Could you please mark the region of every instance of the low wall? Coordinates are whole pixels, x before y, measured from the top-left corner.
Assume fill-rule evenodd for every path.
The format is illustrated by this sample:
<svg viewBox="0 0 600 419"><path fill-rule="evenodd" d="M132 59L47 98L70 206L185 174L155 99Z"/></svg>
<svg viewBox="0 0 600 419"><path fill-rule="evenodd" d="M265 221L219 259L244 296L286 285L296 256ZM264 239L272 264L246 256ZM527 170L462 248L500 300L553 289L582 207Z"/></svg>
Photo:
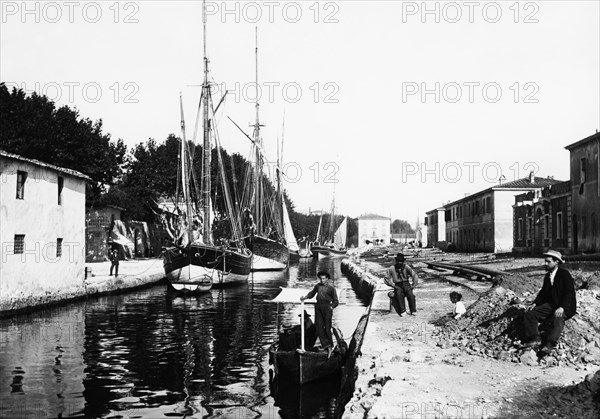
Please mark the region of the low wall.
<svg viewBox="0 0 600 419"><path fill-rule="evenodd" d="M147 259L144 260L121 261L119 265L119 277L109 276L111 262L92 263L86 264L86 277L79 285L57 289L56 291L39 294L27 294L23 293L7 298L0 298L0 317L6 317L43 308L52 305L64 304L73 301L106 294L120 292L124 290L131 290L151 285L160 281L165 277L162 259Z"/></svg>
<svg viewBox="0 0 600 419"><path fill-rule="evenodd" d="M358 368L356 364L358 358L361 353L361 349L367 329L370 316L373 310L390 311L390 300L386 293L390 288L384 284L382 279L370 272L368 267L364 265L364 261L357 259L344 259L341 263L341 271L349 280L357 296L370 304L366 314L360 320L349 347L348 358L343 368L343 372L340 389L336 404L334 417L338 418L343 416L346 405L352 398L355 390L355 384L359 374Z"/></svg>
<svg viewBox="0 0 600 419"><path fill-rule="evenodd" d="M382 278L374 274L364 263L361 259L343 259L341 263L341 271L350 281L354 290L359 298L364 299L374 299L371 303L371 310L380 311L390 311L390 299L386 293L392 290L389 286L385 285Z"/></svg>

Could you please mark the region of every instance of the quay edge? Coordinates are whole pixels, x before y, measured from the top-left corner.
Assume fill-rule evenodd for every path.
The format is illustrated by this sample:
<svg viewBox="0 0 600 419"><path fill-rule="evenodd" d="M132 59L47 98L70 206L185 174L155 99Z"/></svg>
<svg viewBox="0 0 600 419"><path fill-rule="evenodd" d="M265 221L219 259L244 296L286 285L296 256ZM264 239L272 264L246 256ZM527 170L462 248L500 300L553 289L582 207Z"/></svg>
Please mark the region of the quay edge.
<svg viewBox="0 0 600 419"><path fill-rule="evenodd" d="M370 378L359 375L359 371L364 369L362 364L369 361L363 359L361 349L369 326L371 315L374 311L390 312L390 305L387 293L389 289L380 278L368 272L368 268L360 266L361 261L353 259L343 259L341 263L341 271L349 280L355 292L359 298L369 301L370 305L366 315L360 320L366 323L358 325L349 348L349 357L345 364L334 416L336 418L346 417L345 413L349 403L354 396L356 384Z"/></svg>
<svg viewBox="0 0 600 419"><path fill-rule="evenodd" d="M8 317L45 308L52 306L65 304L76 301L98 296L129 291L153 285L165 279L162 258L155 259L133 260L121 261L119 265L119 277L109 276L111 262L86 263L85 267L87 274L82 276L80 284L59 288L40 290L31 290L28 294L23 291L10 295L0 295L0 318Z"/></svg>

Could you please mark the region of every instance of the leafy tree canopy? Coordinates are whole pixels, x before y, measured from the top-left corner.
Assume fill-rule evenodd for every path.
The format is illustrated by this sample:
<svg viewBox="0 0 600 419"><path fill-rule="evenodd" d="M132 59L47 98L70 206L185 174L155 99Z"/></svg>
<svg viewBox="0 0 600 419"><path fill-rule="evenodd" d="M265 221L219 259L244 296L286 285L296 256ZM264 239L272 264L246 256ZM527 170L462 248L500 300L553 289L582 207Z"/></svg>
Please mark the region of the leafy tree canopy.
<svg viewBox="0 0 600 419"><path fill-rule="evenodd" d="M121 174L121 167L125 160L126 147L121 139L115 141L111 140L110 135L102 133L102 119L94 122L86 118L81 118L78 111L65 106L56 109L54 102L34 92L29 97L20 89L15 88L10 92L4 83L0 83L0 148L8 152L78 171L87 175L93 180L88 185L86 198L89 203L95 201L106 188L116 182Z"/></svg>

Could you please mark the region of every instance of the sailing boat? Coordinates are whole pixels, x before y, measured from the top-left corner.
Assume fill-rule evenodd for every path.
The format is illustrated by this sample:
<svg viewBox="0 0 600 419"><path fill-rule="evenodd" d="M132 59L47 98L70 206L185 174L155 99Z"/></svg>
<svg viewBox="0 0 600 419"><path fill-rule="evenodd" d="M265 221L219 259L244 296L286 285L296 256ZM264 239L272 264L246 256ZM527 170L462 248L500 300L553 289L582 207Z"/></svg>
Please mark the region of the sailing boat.
<svg viewBox="0 0 600 419"><path fill-rule="evenodd" d="M180 176L183 195L184 210L179 209L176 203L178 228L171 245L164 250L164 266L166 277L175 290L183 292L197 292L208 291L214 286L247 281L251 265L251 253L243 244L239 227L238 214L233 208L219 146L217 133L215 129L214 114L218 108L213 107L210 85L208 81L208 60L206 52L206 10L203 2L204 62L204 75L199 110L203 116L203 145L202 186L198 187L186 138L182 101L180 97L182 139L180 153ZM213 243L212 229L211 186L211 146L213 137L216 143L219 159L219 170L222 180L225 199L226 214L219 214L223 220L230 220L232 237L217 244Z"/></svg>
<svg viewBox="0 0 600 419"><path fill-rule="evenodd" d="M257 93L255 105L255 120L252 137L248 136L238 125L234 123L251 142L251 155L253 159L253 166L249 166L246 174L244 192L242 200L244 211L243 227L245 235L243 239L245 244L252 252L252 271L267 271L288 269L290 254L288 243L292 239L286 234L286 230L291 231L291 226L281 191L280 180L277 181L277 191L272 190L264 175L265 156L263 150L263 144L260 129L259 110L258 95ZM256 64L256 86L258 86L258 47L256 42L255 54ZM280 179L280 171L277 167L277 177Z"/></svg>
<svg viewBox="0 0 600 419"><path fill-rule="evenodd" d="M346 255L347 251L346 247L347 225L347 216L341 223L334 232L334 229L336 216L335 215L335 191L332 202L329 226L328 237L323 245L316 245L311 247L312 254L316 257L342 257Z"/></svg>

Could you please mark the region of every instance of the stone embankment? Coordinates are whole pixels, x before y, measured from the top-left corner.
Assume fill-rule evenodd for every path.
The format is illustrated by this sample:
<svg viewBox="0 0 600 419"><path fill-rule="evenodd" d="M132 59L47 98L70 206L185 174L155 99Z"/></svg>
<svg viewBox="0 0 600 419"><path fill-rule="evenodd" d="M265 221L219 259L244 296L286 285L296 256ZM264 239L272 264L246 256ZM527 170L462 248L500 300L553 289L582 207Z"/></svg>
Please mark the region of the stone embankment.
<svg viewBox="0 0 600 419"><path fill-rule="evenodd" d="M415 263L422 282L415 290L418 311L416 317L400 317L390 310L386 292L375 292L377 310L373 310L362 347L362 355L355 361L358 374L353 395L345 407L343 418L431 418L532 417L599 418L600 372L596 358L598 343L597 315L600 311L596 305L598 293L594 288L594 273L581 280L579 272L574 272L577 282L588 283L587 288L578 290L578 316L569 322L558 350L545 359L517 349L520 324L518 314L523 311L521 306L542 285L532 281L538 274L509 274L502 286L470 281L427 269L425 264ZM359 262L343 261L343 270L350 279L367 288L383 290L382 281L376 273L388 263ZM468 311L462 319L456 320L446 314L453 309L447 294L455 290L461 292ZM523 264L531 269L529 260Z"/></svg>
<svg viewBox="0 0 600 419"><path fill-rule="evenodd" d="M90 297L130 290L148 286L165 278L162 259L133 259L120 262L118 277L108 275L110 271L111 262L86 263L86 274L79 285L70 287L66 289L59 289L54 292L48 292L44 295L38 295L32 296L28 295L16 296L11 302L10 306L0 312L1 317L11 316L20 313L43 308L52 305L62 304Z"/></svg>

